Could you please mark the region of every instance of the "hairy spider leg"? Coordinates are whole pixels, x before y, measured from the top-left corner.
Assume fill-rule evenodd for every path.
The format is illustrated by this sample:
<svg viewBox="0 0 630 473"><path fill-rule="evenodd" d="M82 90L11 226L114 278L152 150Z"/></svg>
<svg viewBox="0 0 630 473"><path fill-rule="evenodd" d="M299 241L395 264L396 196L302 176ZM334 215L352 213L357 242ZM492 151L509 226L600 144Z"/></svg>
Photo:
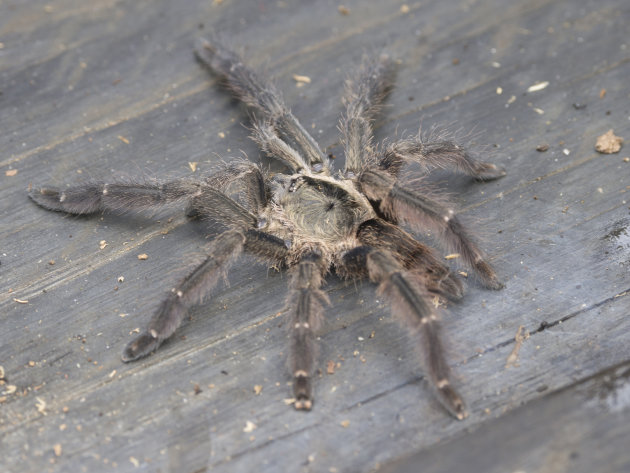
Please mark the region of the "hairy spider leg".
<svg viewBox="0 0 630 473"><path fill-rule="evenodd" d="M421 351L429 384L433 387L440 402L456 419L463 420L468 415L462 398L452 386L450 379L450 370L444 356L444 352L439 333L438 317L428 301L428 296L423 288L423 283L418 274L404 269L391 252L363 245L348 251L343 257L343 261L348 267L348 271L367 271L370 280L378 284L378 291L386 296L390 301L392 314L421 336L421 341L418 345Z"/></svg>
<svg viewBox="0 0 630 473"><path fill-rule="evenodd" d="M378 202L380 210L386 215L406 222L420 230L433 229L438 233L438 240L444 243L448 249L457 252L468 265L473 268L485 286L492 289L500 289L504 286L499 280L493 268L486 260L486 256L470 237L452 209L447 208L437 201L417 192L412 191L399 184L395 177L378 169L368 169L361 174L359 181L365 194L371 199Z"/></svg>
<svg viewBox="0 0 630 473"><path fill-rule="evenodd" d="M328 159L322 152L314 138L307 132L285 104L281 94L270 81L261 79L256 73L245 65L240 57L223 46L217 41L209 41L205 39L199 39L195 51L197 58L213 72L223 78L226 85L237 97L253 110L261 115L260 122L269 122L286 143L303 157L305 162L316 172L328 172ZM265 138L264 133L256 138Z"/></svg>
<svg viewBox="0 0 630 473"><path fill-rule="evenodd" d="M193 305L201 303L208 294L214 287L223 273L229 268L234 260L242 253L245 241L245 235L239 230L228 230L218 236L205 246L204 253L207 255L203 263L198 266L177 285L159 307L144 332L129 343L123 351L122 360L126 362L133 361L145 356L155 351L162 342L171 336L180 325L189 308Z"/></svg>
<svg viewBox="0 0 630 473"><path fill-rule="evenodd" d="M434 251L428 246L417 241L409 234L400 228L379 218L375 218L362 222L357 231L357 238L361 244L375 248L389 251L406 269L415 271L420 275L427 290L440 294L452 300L458 300L463 297L464 289L462 282L448 267L439 260Z"/></svg>
<svg viewBox="0 0 630 473"><path fill-rule="evenodd" d="M86 215L104 211L121 212L132 210L142 210L154 208L181 200L189 199L198 192L202 183L194 180L183 179L167 182L152 181L148 182L139 182L129 181L108 183L97 181L92 181L64 189L52 188L31 189L28 196L39 205L49 210L59 211L75 215Z"/></svg>
<svg viewBox="0 0 630 473"><path fill-rule="evenodd" d="M316 355L315 334L321 324L323 317L323 306L329 303L327 296L321 289L323 274L327 271L322 265L322 259L319 254L313 252L303 255L298 263L290 269L290 283L287 304L290 309L289 317L291 342L289 359L293 380L293 388L295 400L295 408L299 410L310 410L313 404L312 383Z"/></svg>
<svg viewBox="0 0 630 473"><path fill-rule="evenodd" d="M420 135L412 138L397 141L386 147L378 167L397 177L402 166L409 162L418 163L424 171L429 171L437 168L456 171L471 176L480 181L486 181L495 179L505 176L506 172L504 168L491 163L476 160L467 150L456 143L451 141L445 141L425 142Z"/></svg>
<svg viewBox="0 0 630 473"><path fill-rule="evenodd" d="M342 134L346 160L344 174L347 177L357 176L368 164L373 164L376 160L373 139L372 123L384 100L393 86L393 70L391 61L388 56L382 55L376 59L364 58L359 70L345 80L344 102L346 109L341 121L340 128Z"/></svg>

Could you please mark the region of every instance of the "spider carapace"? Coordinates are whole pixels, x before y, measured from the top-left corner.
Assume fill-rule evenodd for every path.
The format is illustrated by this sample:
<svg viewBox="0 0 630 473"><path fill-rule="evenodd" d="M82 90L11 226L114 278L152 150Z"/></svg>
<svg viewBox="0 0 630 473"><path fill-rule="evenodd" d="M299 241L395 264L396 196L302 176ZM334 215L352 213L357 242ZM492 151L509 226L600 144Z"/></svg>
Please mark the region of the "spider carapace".
<svg viewBox="0 0 630 473"><path fill-rule="evenodd" d="M345 81L344 110L340 125L345 155L345 168L333 173L326 155L285 104L277 89L246 66L237 55L216 41L200 40L195 54L251 111L252 136L264 153L282 162L287 172L273 174L252 163L240 159L224 165L204 179L192 179L109 182L92 181L62 189L47 187L32 190L30 197L42 207L75 215L150 209L185 201L189 216L222 224L224 231L204 246L204 261L173 288L164 299L144 331L124 348L123 361L132 361L150 354L177 329L189 308L208 296L222 274L242 252L248 252L275 268L286 268L290 275L287 305L290 346L290 363L296 409L311 410L313 403L312 381L315 370L316 334L329 300L321 287L327 274L332 271L345 278L371 280L391 303L392 311L417 338L426 377L443 406L459 420L468 416L463 400L452 384L439 333L438 314L431 300L436 294L455 301L463 296L463 283L431 247L414 239L407 229L428 232L449 251L457 253L462 261L473 269L482 284L492 290L503 287L495 272L447 202L417 180L414 185L403 182L400 169L412 163L424 173L439 168L462 172L482 181L505 176L503 168L476 160L466 149L444 137L419 135L378 146L373 143L373 120L393 84L393 64L386 55L364 59L357 71Z"/></svg>

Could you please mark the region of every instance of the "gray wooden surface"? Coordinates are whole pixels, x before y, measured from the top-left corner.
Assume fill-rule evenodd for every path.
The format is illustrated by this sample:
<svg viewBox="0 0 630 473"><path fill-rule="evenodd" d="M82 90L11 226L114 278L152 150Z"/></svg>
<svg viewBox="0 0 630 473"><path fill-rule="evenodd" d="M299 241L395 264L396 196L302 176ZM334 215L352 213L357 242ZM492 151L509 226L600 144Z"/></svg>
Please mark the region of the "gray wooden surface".
<svg viewBox="0 0 630 473"><path fill-rule="evenodd" d="M629 424L630 236L630 144L614 155L594 152L595 138L610 129L630 140L630 4L625 0L502 0L409 2L351 0L344 15L336 2L256 1L4 1L0 2L0 361L5 373L0 390L0 472L148 471L152 472L255 471L355 472L362 471L630 471ZM477 132L474 142L488 145L492 160L509 168L506 178L482 185L461 177L438 176L459 203L463 217L476 228L507 286L500 292L485 291L470 279L465 299L442 314L451 362L472 415L458 423L439 406L424 383L411 342L368 283L352 284L331 277L327 286L332 303L321 336L321 377L317 380L315 410L297 413L283 401L291 396L285 361L287 343L282 311L287 277L242 258L210 301L192 311L190 319L156 354L137 363L122 364L119 353L138 327L143 327L161 298L190 267L205 239L203 229L187 222L179 208L155 215L78 218L43 211L25 197L29 185L74 183L82 179L133 176L179 177L209 171L220 159L244 155L267 164L247 137L246 116L195 61L191 52L195 37L217 31L242 51L250 63L274 76L292 109L325 149L343 160L337 133L342 78L363 53L386 49L400 60L397 85L377 126L378 138L416 132L420 123ZM529 334L517 351L514 338L522 325ZM312 83L297 88L293 74L310 76ZM339 363L333 375L325 372L329 359ZM543 80L550 83L542 91L526 91Z"/></svg>

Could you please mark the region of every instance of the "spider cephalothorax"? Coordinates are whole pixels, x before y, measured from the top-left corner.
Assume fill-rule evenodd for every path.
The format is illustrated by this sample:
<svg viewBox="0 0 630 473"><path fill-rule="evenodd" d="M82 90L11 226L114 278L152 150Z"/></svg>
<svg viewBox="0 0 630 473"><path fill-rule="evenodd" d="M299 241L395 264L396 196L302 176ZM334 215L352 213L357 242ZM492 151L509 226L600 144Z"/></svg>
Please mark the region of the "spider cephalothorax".
<svg viewBox="0 0 630 473"><path fill-rule="evenodd" d="M181 201L188 203L188 215L222 224L226 230L205 246L205 261L177 285L163 301L145 331L125 347L123 361L132 361L149 354L176 331L190 306L201 302L210 292L225 269L243 252L251 253L276 268L287 268L291 277L287 301L291 343L290 362L294 383L295 408L309 410L312 406L312 378L314 371L315 334L328 300L321 287L326 274L332 270L346 278L369 278L390 301L394 314L401 317L419 337L427 377L442 404L459 420L467 416L463 400L452 386L438 332L437 311L429 301L437 294L454 300L463 296L463 285L431 248L415 239L397 223L432 232L447 249L457 252L487 288L496 289L503 287L483 253L469 237L452 209L421 187L408 187L399 181L400 169L407 163L417 163L426 171L436 167L461 171L480 180L496 179L506 173L500 167L473 159L465 149L450 141L426 141L419 136L394 142L380 149L373 145L372 120L392 84L392 66L387 56L365 60L355 75L347 80L344 101L346 111L341 121L346 169L333 175L326 156L285 105L279 92L242 63L239 57L216 42L201 40L196 52L198 59L224 80L228 88L252 110L253 138L265 153L285 164L287 172L271 176L252 163L239 161L226 165L205 179L183 179L164 182L91 182L63 189L45 188L33 190L29 196L44 208L73 214L150 209Z"/></svg>

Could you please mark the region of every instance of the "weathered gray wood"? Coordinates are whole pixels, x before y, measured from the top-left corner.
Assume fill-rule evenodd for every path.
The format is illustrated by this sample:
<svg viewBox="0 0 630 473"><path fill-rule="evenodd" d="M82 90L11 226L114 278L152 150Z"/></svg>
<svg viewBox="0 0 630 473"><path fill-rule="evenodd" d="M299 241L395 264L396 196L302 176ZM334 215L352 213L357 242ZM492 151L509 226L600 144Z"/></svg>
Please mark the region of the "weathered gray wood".
<svg viewBox="0 0 630 473"><path fill-rule="evenodd" d="M465 435L390 465L381 471L391 473L481 471L485 472L522 471L553 472L561 471L582 472L604 471L609 472L626 472L630 470L630 453L627 449L628 431L627 423L630 364L626 362L543 398L532 402L505 415L484 424L472 434Z"/></svg>
<svg viewBox="0 0 630 473"><path fill-rule="evenodd" d="M576 383L628 360L630 266L628 145L617 155L599 155L593 149L596 137L610 129L629 139L630 6L626 0L433 2L409 3L407 12L396 2L344 2L350 13L342 16L334 2L157 2L61 0L49 3L0 4L0 275L0 360L6 379L0 393L1 471L45 471L369 471L415 453L435 471L453 471L453 463L434 464L442 454L463 460L485 441L527 457L541 449L540 437L521 435L515 445L505 433L532 414L541 433L563 421L574 427L575 439L558 449L563 454L606 442L605 429L627 438L630 428L615 417L629 414L627 400L619 398L618 410L595 409L584 396L566 406ZM395 323L369 283L346 283L332 277L327 287L332 301L321 337L321 363L339 361L336 373L318 378L315 409L307 414L293 411L282 401L291 396L285 362L287 336L282 318L286 277L244 259L231 270L228 281L156 354L138 363L122 364L119 354L135 328L144 326L162 296L186 273L205 239L203 228L187 222L180 209L149 216L73 218L40 210L25 198L28 184L67 184L93 176L190 176L189 162L199 162L197 173L208 172L220 159L242 154L266 163L247 136L246 115L194 61L191 50L196 36L218 31L240 48L252 64L272 74L294 112L327 150L342 158L337 129L343 75L367 52L385 48L401 61L396 85L376 129L379 139L435 124L479 132L474 141L490 144L491 159L509 168L506 178L481 185L460 177L436 176L451 191L508 285L501 293L482 290L472 279L465 299L444 313L444 332L450 342L450 359L472 416L457 423L442 410L423 383L411 341ZM628 453L610 441L606 451L612 471L623 471ZM531 334L521 345L516 363L506 366L520 325ZM529 468L552 472L557 459L552 455ZM592 465L581 455L566 464L580 472ZM498 472L514 466L505 455L491 465ZM292 74L311 76L312 83L297 89ZM537 81L550 81L542 91L526 92ZM534 150L542 142L551 145L547 153ZM582 408L592 421L579 423Z"/></svg>

